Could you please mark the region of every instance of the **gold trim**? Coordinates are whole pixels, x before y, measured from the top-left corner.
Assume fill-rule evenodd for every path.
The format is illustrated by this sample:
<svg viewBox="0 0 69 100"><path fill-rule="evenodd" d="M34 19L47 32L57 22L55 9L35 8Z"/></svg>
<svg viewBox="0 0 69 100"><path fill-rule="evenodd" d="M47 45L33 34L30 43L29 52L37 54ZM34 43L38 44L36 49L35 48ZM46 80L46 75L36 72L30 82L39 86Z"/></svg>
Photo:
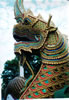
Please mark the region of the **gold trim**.
<svg viewBox="0 0 69 100"><path fill-rule="evenodd" d="M26 99L26 98L28 95L31 95L32 96L32 100L33 98L43 98L43 97L47 97L48 96L50 97L54 93L54 91L59 90L59 89L55 88L55 85L59 85L62 88L64 87L61 84L65 82L66 83L66 81L69 79L69 77L67 77L67 79L65 79L63 78L61 81L58 81L58 78L57 79L58 75L61 75L66 72L66 70L63 72L60 71L60 73L57 74L56 73L54 74L54 71L53 74L54 76L51 77L46 77L46 79L43 79L43 80L39 80L38 84L40 82L41 83L44 84L42 83L44 80L48 80L50 84L49 84L49 86L45 86L45 85L43 85L43 87L42 88L37 88L36 84L38 83L34 82L34 84L31 86L31 83L30 86L28 88L29 91L28 91L28 94L25 94L23 95L23 94L21 95L20 99L23 99L23 98ZM47 94L46 95L44 95L40 93L40 90L42 90L42 89L46 89ZM33 97L33 93L38 92L40 96L40 97ZM53 84L53 82L52 83L50 79L56 77L57 80L56 80L56 82ZM36 87L36 90L35 91L32 91L30 89L32 86L35 86ZM47 89L52 86L53 87L53 92L51 92ZM46 73L46 70L45 73L41 69L42 69L43 67L41 66L40 70L41 70L41 72L44 75ZM59 65L55 69L58 68L59 69ZM40 77L40 74L37 76ZM62 65L60 65L60 68ZM53 69L51 71L53 71ZM64 66L65 64L63 66ZM33 80L33 81L35 81ZM50 71L50 70L49 70ZM58 83L57 82L58 82ZM29 88L30 87L30 88Z"/></svg>
<svg viewBox="0 0 69 100"><path fill-rule="evenodd" d="M42 65L44 64L42 64L38 72L34 78L32 82L36 79L39 74L39 73L42 68ZM28 89L32 84L32 83L27 87ZM23 94L22 94L19 99L21 99L21 98ZM27 89L24 91L25 92ZM24 96L25 96L25 95L24 94Z"/></svg>
<svg viewBox="0 0 69 100"><path fill-rule="evenodd" d="M57 34L59 39L56 45L54 46L49 47L49 46L46 45L46 47L44 47L50 50L55 49L59 47L63 41L62 38L62 34L59 34L57 31L56 35ZM64 41L65 43L65 38Z"/></svg>
<svg viewBox="0 0 69 100"><path fill-rule="evenodd" d="M41 52L41 57L43 57L49 59L55 59L64 57L68 52L68 49L66 50L62 53L58 55L55 56L57 57L53 56L49 56L45 55L42 53Z"/></svg>
<svg viewBox="0 0 69 100"><path fill-rule="evenodd" d="M65 44L66 46L65 41L63 45L59 50L55 51L48 51L45 49L42 51L47 54L52 54L50 55L54 54L57 54L61 52L65 49Z"/></svg>
<svg viewBox="0 0 69 100"><path fill-rule="evenodd" d="M61 64L65 63L69 61L69 56L66 56L68 57L64 57L66 58L59 61L50 61L43 59L42 58L42 63L49 64Z"/></svg>
<svg viewBox="0 0 69 100"><path fill-rule="evenodd" d="M47 24L47 28L48 26L49 28L50 24L52 17L53 16L49 15L48 23Z"/></svg>
<svg viewBox="0 0 69 100"><path fill-rule="evenodd" d="M24 89L25 90L26 89L28 84L34 77L34 73L32 69L27 60L26 59L26 63L32 74L32 77L28 80Z"/></svg>

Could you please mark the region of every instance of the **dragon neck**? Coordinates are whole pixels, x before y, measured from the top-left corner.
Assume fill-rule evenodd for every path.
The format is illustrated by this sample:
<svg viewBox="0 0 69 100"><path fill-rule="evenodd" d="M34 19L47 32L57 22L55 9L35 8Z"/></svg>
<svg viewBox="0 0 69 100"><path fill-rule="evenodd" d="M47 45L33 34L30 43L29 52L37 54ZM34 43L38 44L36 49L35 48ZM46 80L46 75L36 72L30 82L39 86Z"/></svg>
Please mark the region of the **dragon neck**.
<svg viewBox="0 0 69 100"><path fill-rule="evenodd" d="M67 62L68 56L68 52L67 43L65 37L61 37L63 36L60 34L51 34L53 33L49 34L47 39L45 43L42 48L40 53L41 55L42 62L48 64L59 64Z"/></svg>

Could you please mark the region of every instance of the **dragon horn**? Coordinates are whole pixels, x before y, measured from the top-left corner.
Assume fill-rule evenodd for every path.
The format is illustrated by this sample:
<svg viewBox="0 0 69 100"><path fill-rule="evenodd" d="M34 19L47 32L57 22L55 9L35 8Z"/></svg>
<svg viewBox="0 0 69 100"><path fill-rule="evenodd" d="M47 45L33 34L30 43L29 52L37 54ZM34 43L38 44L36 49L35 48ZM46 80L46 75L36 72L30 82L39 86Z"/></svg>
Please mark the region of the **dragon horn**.
<svg viewBox="0 0 69 100"><path fill-rule="evenodd" d="M51 20L52 16L50 14L49 16L47 27L48 26L49 28Z"/></svg>
<svg viewBox="0 0 69 100"><path fill-rule="evenodd" d="M25 12L26 12L23 4L23 0L21 0L21 4L24 11Z"/></svg>
<svg viewBox="0 0 69 100"><path fill-rule="evenodd" d="M23 5L23 0L16 0L14 7L14 12L15 18L19 16L22 16L24 12L26 12Z"/></svg>

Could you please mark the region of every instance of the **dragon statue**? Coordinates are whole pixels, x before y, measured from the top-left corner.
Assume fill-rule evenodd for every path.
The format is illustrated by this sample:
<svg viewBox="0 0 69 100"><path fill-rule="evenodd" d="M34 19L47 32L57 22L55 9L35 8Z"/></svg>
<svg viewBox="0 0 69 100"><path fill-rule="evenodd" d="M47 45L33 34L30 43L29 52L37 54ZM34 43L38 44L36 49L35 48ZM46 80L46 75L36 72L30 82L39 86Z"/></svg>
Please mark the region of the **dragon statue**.
<svg viewBox="0 0 69 100"><path fill-rule="evenodd" d="M14 50L15 54L19 57L19 63L24 69L24 77L22 77L18 76L18 77L10 81L9 85L8 83L7 92L5 93L10 93L15 98L21 99L25 99L48 98L53 98L56 91L63 89L66 85L68 90L65 90L69 92L69 60L68 45L67 43L68 41L66 36L62 34L51 20L52 16L50 14L49 19L47 22L45 21L44 20L40 14L37 17L33 15L32 11L29 9L26 11L24 8L23 4L23 0L16 0L15 4L14 9L15 18L18 24L14 26L13 32L13 36L16 41L17 41L14 46ZM13 91L13 92L10 91L14 90Z"/></svg>

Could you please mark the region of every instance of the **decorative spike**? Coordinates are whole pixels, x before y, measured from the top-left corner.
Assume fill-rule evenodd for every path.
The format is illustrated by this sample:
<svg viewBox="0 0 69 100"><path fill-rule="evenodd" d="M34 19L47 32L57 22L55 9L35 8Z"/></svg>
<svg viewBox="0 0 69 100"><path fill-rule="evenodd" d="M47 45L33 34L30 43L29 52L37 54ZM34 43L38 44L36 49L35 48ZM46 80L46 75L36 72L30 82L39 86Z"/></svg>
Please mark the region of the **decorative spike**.
<svg viewBox="0 0 69 100"><path fill-rule="evenodd" d="M40 19L44 20L43 19L42 16L39 14L38 14L37 18Z"/></svg>
<svg viewBox="0 0 69 100"><path fill-rule="evenodd" d="M50 15L49 14L49 18L47 26L49 27L50 25L51 20L52 16Z"/></svg>
<svg viewBox="0 0 69 100"><path fill-rule="evenodd" d="M27 11L27 15L28 14L33 16L33 13L29 8Z"/></svg>
<svg viewBox="0 0 69 100"><path fill-rule="evenodd" d="M57 28L53 27L49 29L49 32L56 32L58 28L56 27Z"/></svg>

